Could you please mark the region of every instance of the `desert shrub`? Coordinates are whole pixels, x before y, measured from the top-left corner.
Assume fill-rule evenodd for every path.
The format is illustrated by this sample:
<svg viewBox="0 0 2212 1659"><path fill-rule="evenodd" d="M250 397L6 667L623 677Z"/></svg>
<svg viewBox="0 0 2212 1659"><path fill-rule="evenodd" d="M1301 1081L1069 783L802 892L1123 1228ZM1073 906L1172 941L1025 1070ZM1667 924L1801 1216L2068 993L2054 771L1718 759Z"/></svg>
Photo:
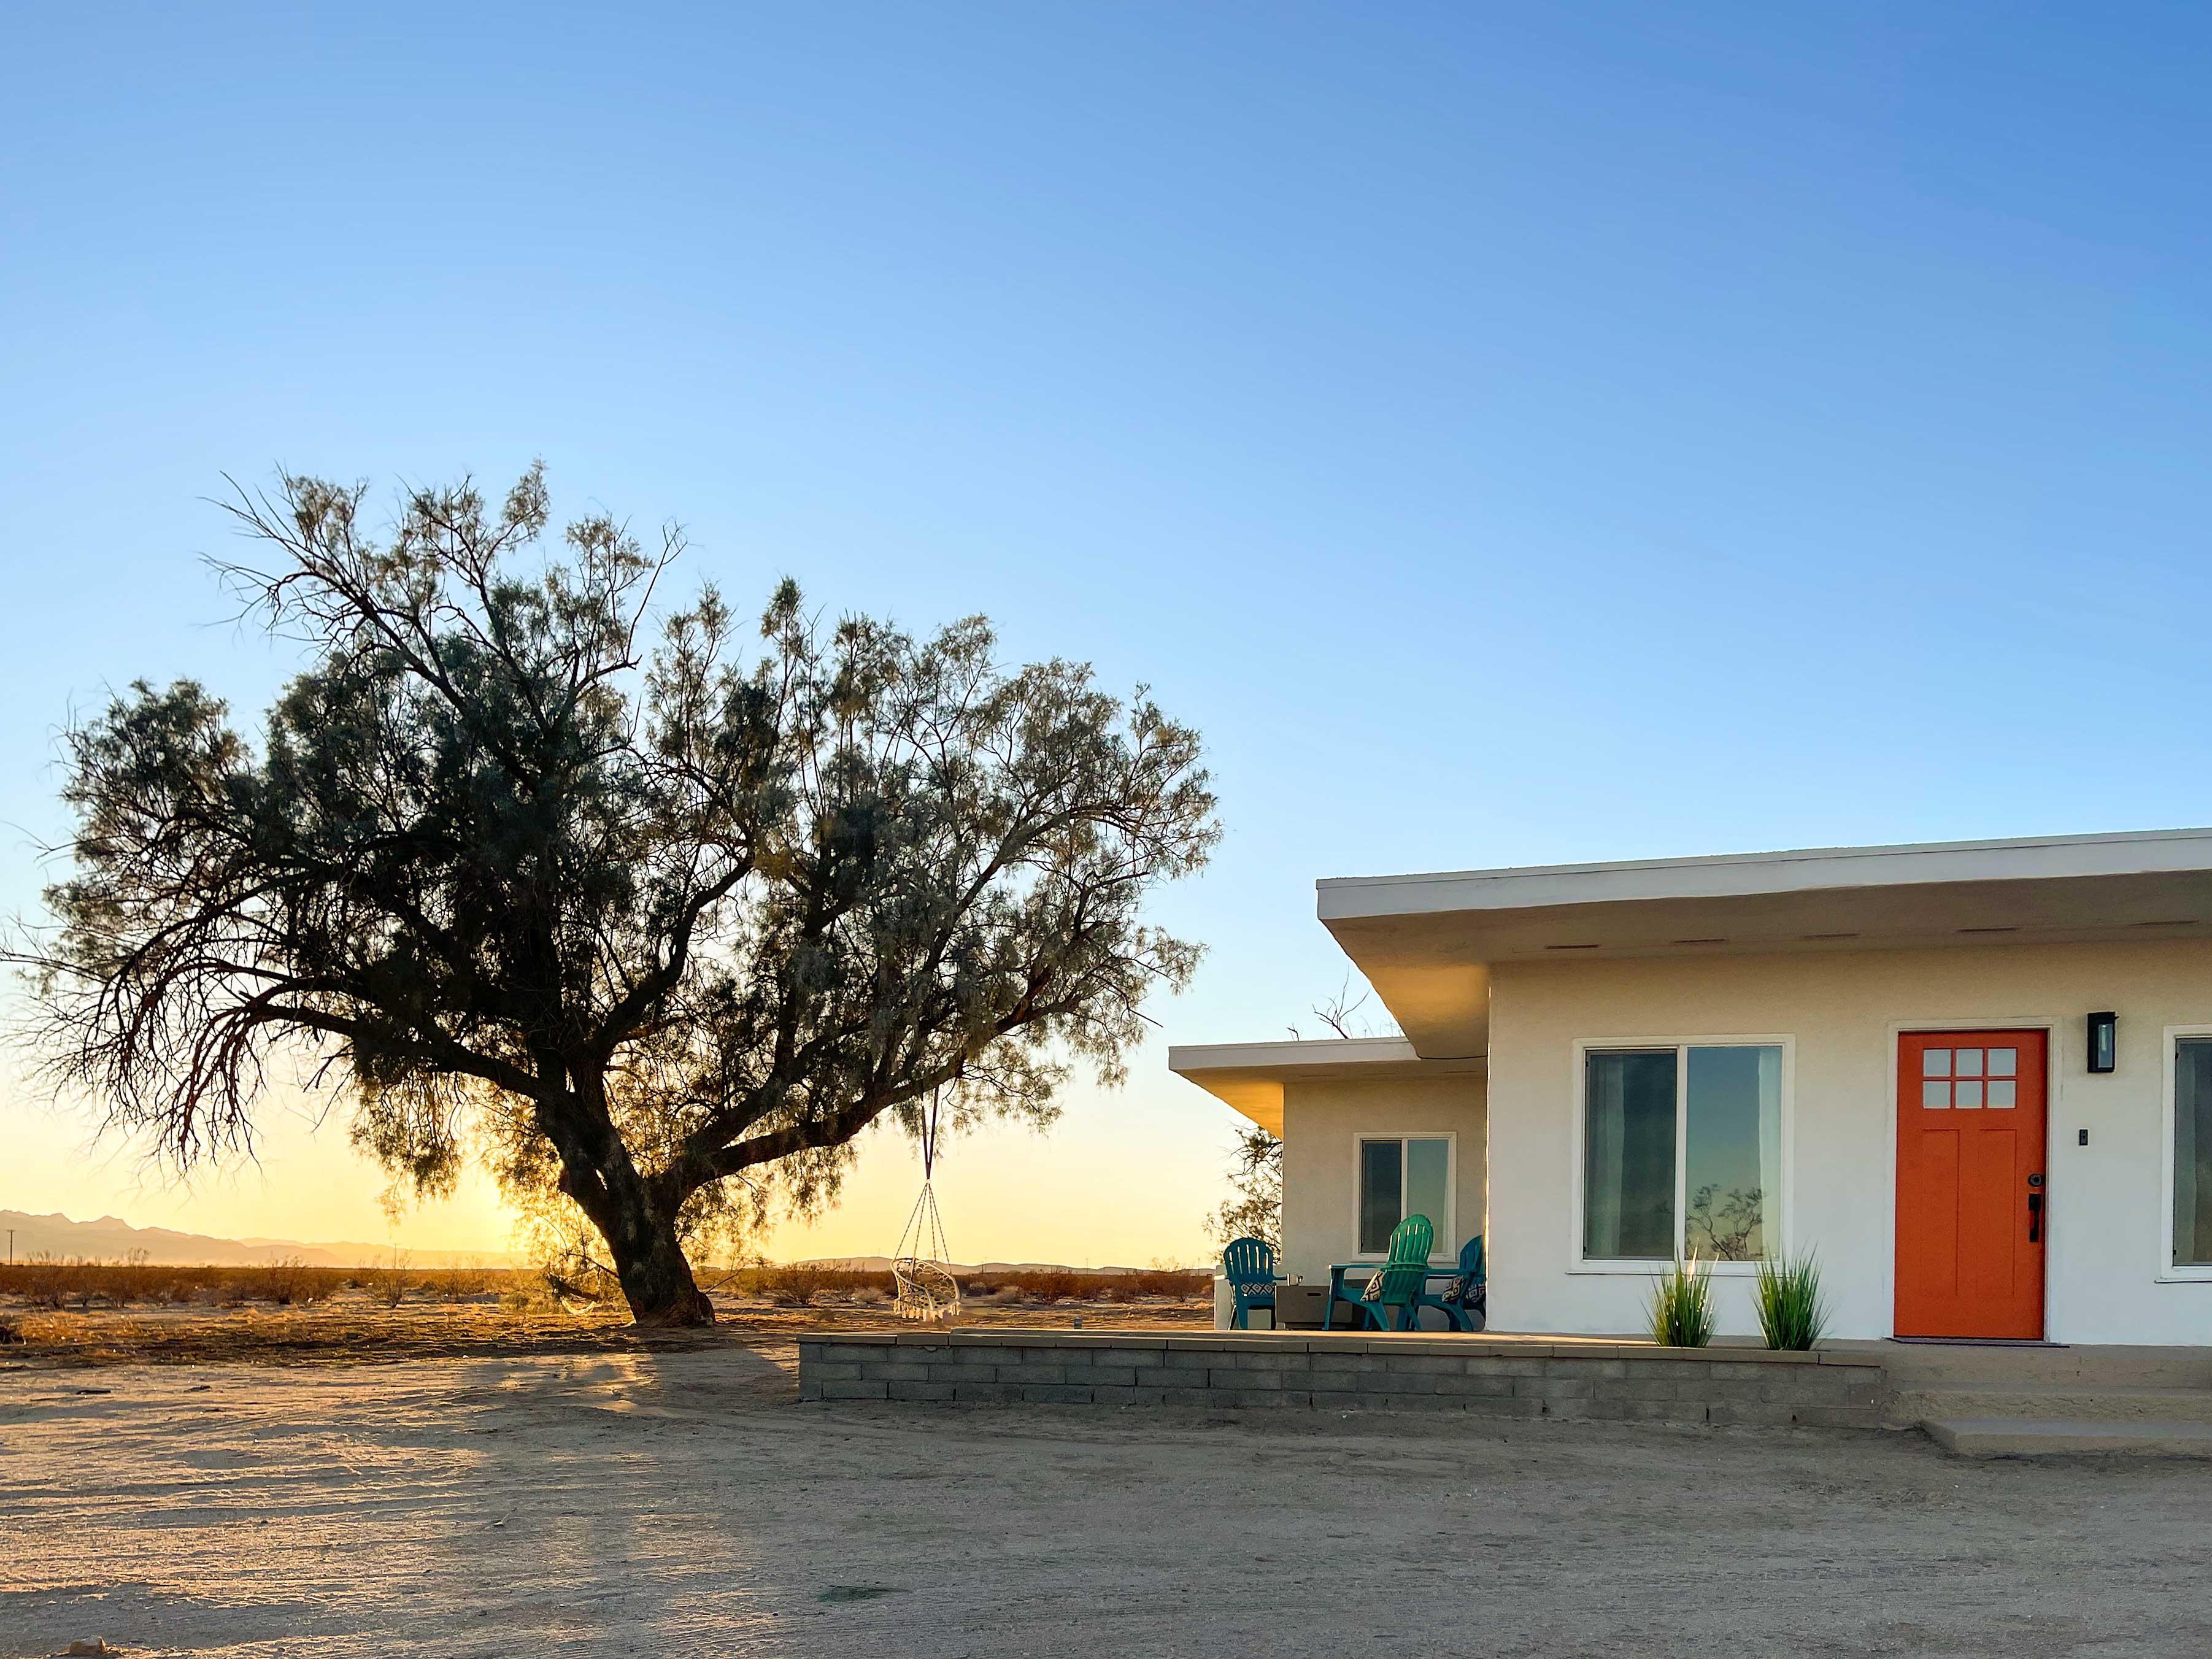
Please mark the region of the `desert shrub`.
<svg viewBox="0 0 2212 1659"><path fill-rule="evenodd" d="M1668 1273L1655 1280L1650 1307L1650 1322L1653 1342L1666 1346L1703 1347L1708 1345L1714 1330L1710 1275L1694 1257L1686 1263L1678 1257Z"/></svg>
<svg viewBox="0 0 2212 1659"><path fill-rule="evenodd" d="M1831 1311L1821 1287L1819 1267L1810 1254L1802 1257L1758 1261L1755 1267L1754 1299L1762 1333L1770 1349L1808 1352L1815 1347L1825 1334Z"/></svg>
<svg viewBox="0 0 2212 1659"><path fill-rule="evenodd" d="M809 1306L827 1287L828 1274L824 1270L795 1265L782 1265L761 1269L760 1289L775 1306L794 1308Z"/></svg>
<svg viewBox="0 0 2212 1659"><path fill-rule="evenodd" d="M0 1318L0 1345L21 1344L26 1340L20 1321L11 1318Z"/></svg>

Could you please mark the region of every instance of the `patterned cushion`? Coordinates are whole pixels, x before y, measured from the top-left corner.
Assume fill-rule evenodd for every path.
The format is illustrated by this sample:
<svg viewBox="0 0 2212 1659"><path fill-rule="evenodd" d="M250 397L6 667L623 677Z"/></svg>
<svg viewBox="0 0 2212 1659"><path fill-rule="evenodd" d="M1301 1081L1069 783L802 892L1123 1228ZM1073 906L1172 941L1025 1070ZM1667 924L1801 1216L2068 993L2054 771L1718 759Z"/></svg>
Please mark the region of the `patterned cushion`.
<svg viewBox="0 0 2212 1659"><path fill-rule="evenodd" d="M1465 1299L1469 1291L1478 1282L1473 1274L1461 1273L1448 1282L1440 1298L1449 1304L1457 1304Z"/></svg>
<svg viewBox="0 0 2212 1659"><path fill-rule="evenodd" d="M1372 1302L1377 1300L1382 1292L1385 1279L1385 1270L1377 1270L1369 1280L1361 1294L1361 1300Z"/></svg>

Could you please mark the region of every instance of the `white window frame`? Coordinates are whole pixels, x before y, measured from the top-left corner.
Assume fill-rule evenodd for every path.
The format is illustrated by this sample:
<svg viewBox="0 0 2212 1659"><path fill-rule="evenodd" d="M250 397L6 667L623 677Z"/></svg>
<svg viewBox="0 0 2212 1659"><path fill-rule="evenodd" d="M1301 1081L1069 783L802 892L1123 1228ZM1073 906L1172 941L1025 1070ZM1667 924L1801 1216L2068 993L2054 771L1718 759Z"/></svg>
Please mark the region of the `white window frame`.
<svg viewBox="0 0 2212 1659"><path fill-rule="evenodd" d="M1674 1049L1678 1054L1676 1079L1675 1218L1678 1248L1686 1231L1686 1161L1687 1065L1686 1050L1692 1048L1775 1047L1781 1049L1779 1148L1780 1191L1775 1197L1778 1210L1772 1226L1765 1228L1773 1239L1769 1257L1789 1255L1793 1249L1794 1197L1795 1037L1790 1033L1737 1035L1671 1035L1578 1039L1571 1046L1571 1102L1568 1175L1570 1199L1570 1273L1651 1277L1665 1271L1669 1263L1657 1260L1590 1257L1584 1255L1585 1166L1587 1056L1596 1051ZM1701 1266L1718 1278L1751 1277L1757 1271L1757 1261L1701 1261Z"/></svg>
<svg viewBox="0 0 2212 1659"><path fill-rule="evenodd" d="M2161 1195L2158 1209L2162 1223L2158 1244L2158 1281L2165 1283L2212 1282L2212 1264L2183 1264L2174 1261L2175 1146L2178 1115L2178 1043L2181 1039L2212 1039L2212 1024L2168 1025L2163 1031L2163 1080L2160 1165Z"/></svg>
<svg viewBox="0 0 2212 1659"><path fill-rule="evenodd" d="M1459 1247L1456 1218L1458 1171L1457 1134L1454 1130L1408 1129L1401 1131L1364 1130L1355 1132L1351 1188L1351 1260L1382 1261L1388 1252L1363 1251L1359 1247L1364 1146L1370 1141L1444 1140L1447 1144L1447 1218L1430 1218L1437 1225L1431 1242L1431 1261L1455 1261ZM1401 1152L1401 1222L1406 1216Z"/></svg>

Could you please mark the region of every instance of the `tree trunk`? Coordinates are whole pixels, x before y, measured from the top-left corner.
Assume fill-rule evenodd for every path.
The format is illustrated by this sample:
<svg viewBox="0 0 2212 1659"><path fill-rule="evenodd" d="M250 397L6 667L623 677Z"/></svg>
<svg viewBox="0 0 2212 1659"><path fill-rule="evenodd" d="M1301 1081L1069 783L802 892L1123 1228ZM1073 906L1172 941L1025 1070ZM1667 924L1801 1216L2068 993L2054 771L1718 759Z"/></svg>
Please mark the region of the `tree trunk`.
<svg viewBox="0 0 2212 1659"><path fill-rule="evenodd" d="M655 1208L627 1207L613 1225L603 1229L622 1287L635 1322L640 1326L675 1328L712 1325L716 1318L708 1297L698 1289L671 1217L663 1217Z"/></svg>
<svg viewBox="0 0 2212 1659"><path fill-rule="evenodd" d="M562 1158L561 1189L573 1198L604 1237L635 1322L647 1327L696 1327L715 1322L711 1304L697 1286L677 1234L676 1219L681 1200L641 1175L608 1115L602 1079L588 1075L579 1077L574 1095L552 1094L538 1102L538 1123Z"/></svg>

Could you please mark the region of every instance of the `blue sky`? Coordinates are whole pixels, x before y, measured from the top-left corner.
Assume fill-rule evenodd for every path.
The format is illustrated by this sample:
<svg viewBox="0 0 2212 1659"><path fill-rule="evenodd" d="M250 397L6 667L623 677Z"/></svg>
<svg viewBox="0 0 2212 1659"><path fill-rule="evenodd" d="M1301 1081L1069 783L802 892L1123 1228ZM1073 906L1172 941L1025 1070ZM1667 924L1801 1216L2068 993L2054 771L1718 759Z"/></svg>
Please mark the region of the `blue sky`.
<svg viewBox="0 0 2212 1659"><path fill-rule="evenodd" d="M0 120L0 537L12 637L0 660L0 899L35 902L35 840L57 834L55 728L129 678L193 673L255 710L289 659L234 626L194 554L225 546L221 474L504 481L542 454L560 500L690 528L692 572L743 598L792 573L817 604L927 623L981 609L1014 654L1087 658L1113 686L1142 682L1208 735L1229 831L1213 870L1160 908L1213 950L1194 993L1154 1011L1177 1040L1273 1035L1340 977L1310 886L1331 873L2204 823L2205 450L2212 15L2193 6L968 6L625 9L52 9L15 15ZM1151 1053L1119 1097L1077 1090L1052 1139L1006 1131L946 1160L955 1252L1127 1260L1194 1253L1232 1121ZM265 1170L167 1194L10 1086L26 1152L0 1176L0 1205L323 1237L374 1225L374 1182L338 1144L279 1127ZM791 1248L855 1250L904 1217L912 1160L882 1144L845 1211ZM408 1236L489 1238L481 1193Z"/></svg>

